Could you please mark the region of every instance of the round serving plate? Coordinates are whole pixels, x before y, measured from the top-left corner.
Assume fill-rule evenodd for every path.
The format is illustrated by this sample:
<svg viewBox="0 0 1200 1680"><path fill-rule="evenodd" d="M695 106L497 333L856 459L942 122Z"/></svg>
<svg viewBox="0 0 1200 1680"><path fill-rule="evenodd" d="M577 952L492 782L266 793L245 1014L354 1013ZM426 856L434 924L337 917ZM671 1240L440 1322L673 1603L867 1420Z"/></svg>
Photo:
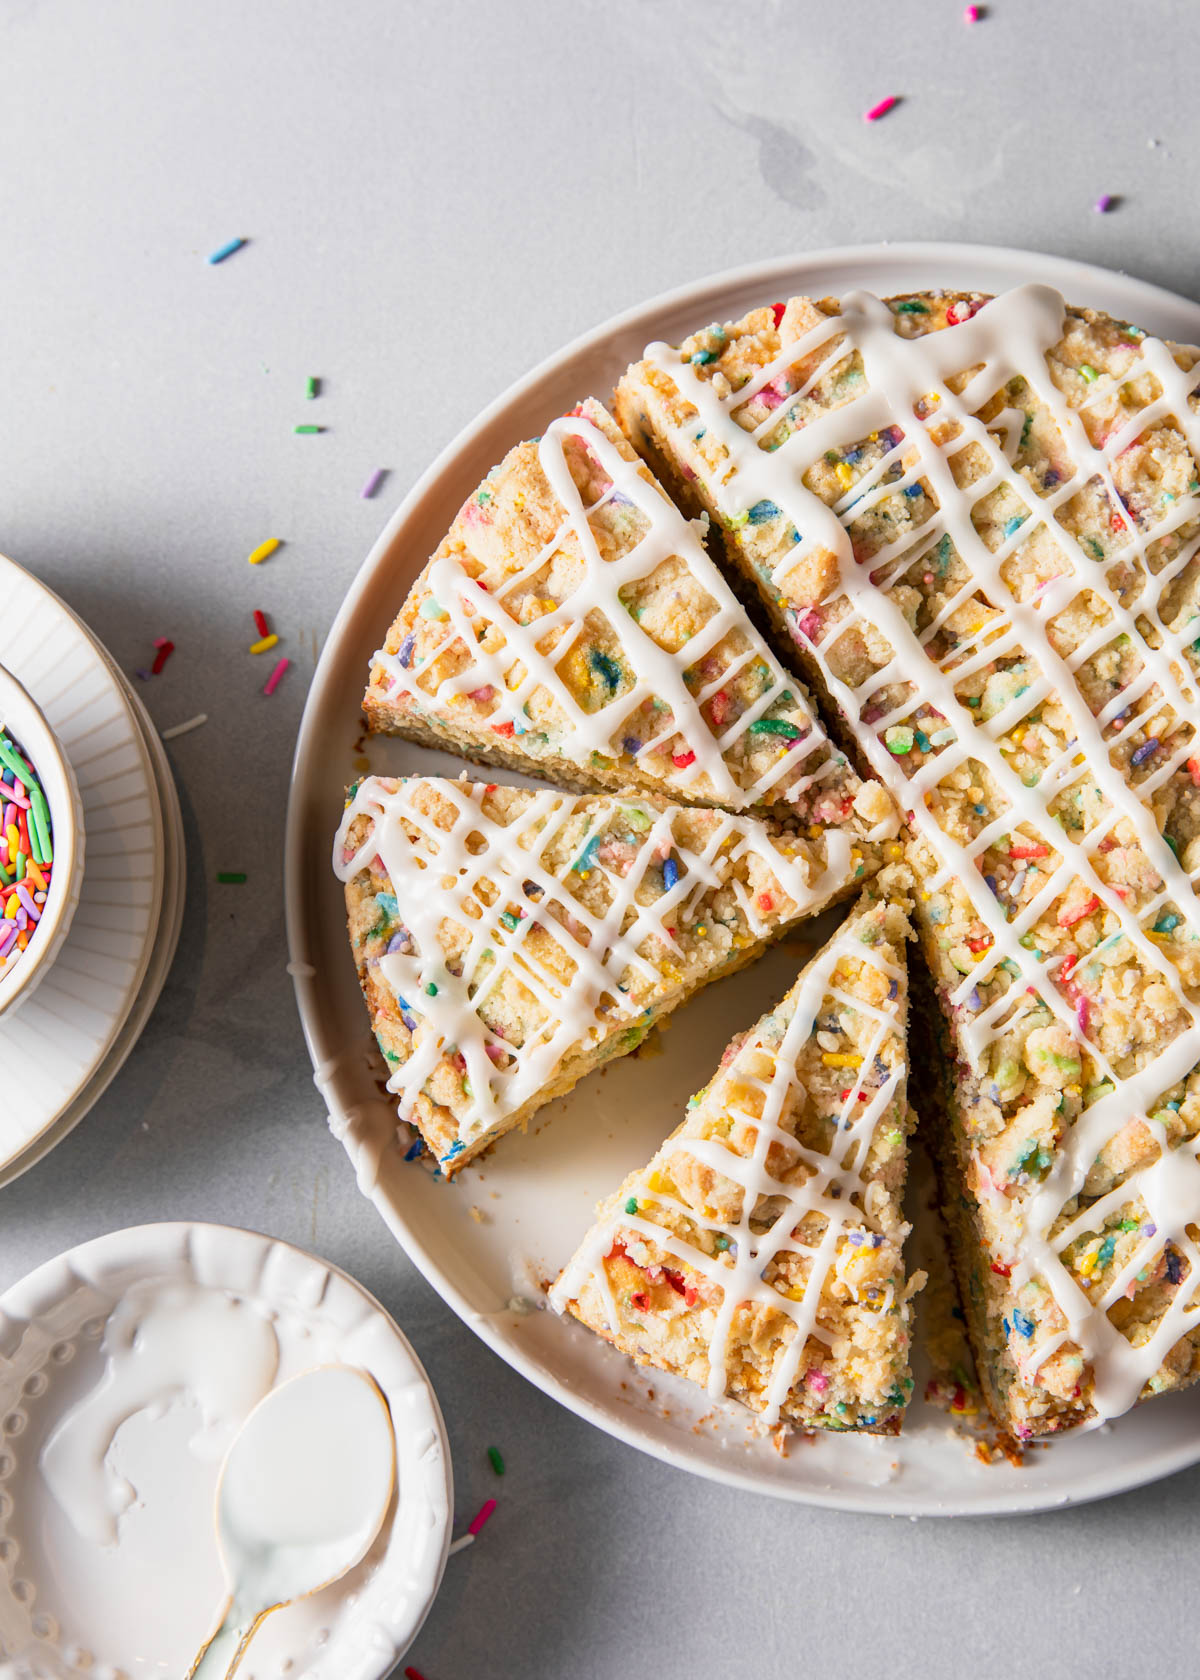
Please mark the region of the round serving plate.
<svg viewBox="0 0 1200 1680"><path fill-rule="evenodd" d="M0 1670L82 1680L152 1680L186 1671L225 1595L212 1514L222 1455L260 1394L315 1366L344 1363L369 1371L386 1399L397 1439L396 1492L382 1528L363 1561L338 1583L269 1617L238 1669L244 1680L383 1680L412 1641L437 1593L448 1552L452 1502L450 1456L436 1395L405 1337L377 1301L347 1274L293 1246L256 1233L208 1224L174 1223L129 1228L86 1243L47 1263L0 1296L0 1560ZM69 1441L70 1474L55 1477L55 1452ZM115 1409L109 1397L131 1378L137 1388ZM108 1374L124 1358L123 1379Z"/></svg>
<svg viewBox="0 0 1200 1680"><path fill-rule="evenodd" d="M161 800L149 748L121 679L87 627L52 591L15 563L0 556L6 611L0 627L0 662L20 680L44 712L73 768L83 805L88 855L80 899L68 936L34 996L11 1018L0 1019L0 1055L21 1100L0 1105L0 1172L31 1153L41 1138L88 1089L122 1029L147 974L160 922L164 879L164 827Z"/></svg>
<svg viewBox="0 0 1200 1680"><path fill-rule="evenodd" d="M550 358L486 409L425 472L393 516L347 592L311 686L296 750L286 840L287 906L292 972L317 1084L367 1194L418 1267L458 1315L492 1348L545 1392L611 1434L670 1463L753 1491L840 1508L913 1515L1034 1511L1113 1494L1200 1460L1200 1392L1164 1397L1106 1427L1028 1451L1024 1465L984 1464L941 1411L915 1400L899 1440L831 1436L797 1443L783 1456L736 1406L716 1406L685 1382L641 1374L598 1337L535 1306L589 1224L594 1204L654 1152L734 1031L749 1026L790 984L803 957L794 944L782 944L749 970L707 989L672 1018L659 1055L624 1058L540 1112L528 1135L514 1134L448 1185L403 1158L347 945L341 890L331 871L331 845L358 745L361 697L369 661L413 580L469 493L506 450L590 393L605 399L624 368L653 339L677 341L700 326L794 294L841 295L857 287L886 294L928 288L998 291L1031 280L1053 285L1072 303L1098 307L1175 340L1200 343L1200 306L1152 285L1091 265L1005 248L932 243L840 249L778 260L704 280L621 315ZM400 741L371 739L367 748L373 772L460 774L462 762Z"/></svg>
<svg viewBox="0 0 1200 1680"><path fill-rule="evenodd" d="M74 1098L28 1148L0 1167L0 1189L46 1156L84 1117L104 1093L137 1044L162 991L177 949L186 896L186 850L180 802L166 750L139 697L101 644L97 643L121 686L142 736L152 768L163 824L163 885L161 909L156 927L149 936L150 950L145 974L125 1018L108 1051Z"/></svg>

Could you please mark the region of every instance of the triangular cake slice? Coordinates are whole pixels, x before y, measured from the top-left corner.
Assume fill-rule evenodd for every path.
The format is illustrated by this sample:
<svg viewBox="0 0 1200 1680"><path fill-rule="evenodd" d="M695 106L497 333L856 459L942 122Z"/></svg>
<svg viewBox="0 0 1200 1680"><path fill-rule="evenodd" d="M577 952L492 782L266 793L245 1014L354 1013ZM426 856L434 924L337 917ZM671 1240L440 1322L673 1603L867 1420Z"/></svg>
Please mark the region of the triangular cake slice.
<svg viewBox="0 0 1200 1680"><path fill-rule="evenodd" d="M841 752L831 744L799 681L780 665L706 552L700 532L667 498L599 403L589 399L574 414L555 420L541 438L517 445L464 505L447 536L412 588L372 665L364 706L370 727L586 792L633 789L685 802L786 814L813 827L843 827L860 838L883 839L895 834L894 808L876 782L864 786Z"/></svg>
<svg viewBox="0 0 1200 1680"><path fill-rule="evenodd" d="M699 987L750 962L781 932L820 909L864 868L844 832L831 831L817 842L718 810L446 780L370 778L352 788L335 844L334 867L345 884L351 942L375 1035L389 1065L401 1119L416 1126L448 1176L601 1063L636 1048L657 1021Z"/></svg>
<svg viewBox="0 0 1200 1680"><path fill-rule="evenodd" d="M911 816L918 924L945 1019L946 1127L941 1147L963 1297L991 1409L1020 1438L1102 1420L1200 1376L1200 747L1200 351L1167 344L1122 321L1069 307L1047 287L1026 286L992 300L948 294L792 302L701 333L677 350L655 345L621 385L620 417L720 524L725 548L794 645L808 675L834 699L863 756Z"/></svg>
<svg viewBox="0 0 1200 1680"><path fill-rule="evenodd" d="M906 1230L901 1205L911 1118L907 1103L905 870L886 870L891 901L865 899L805 969L779 1006L729 1045L713 1082L690 1101L686 1118L646 1167L633 1173L599 1209L597 1221L552 1291L552 1300L637 1360L699 1383L713 1396L732 1395L769 1421L832 1430L895 1431L909 1396L910 1296L900 1253Z"/></svg>

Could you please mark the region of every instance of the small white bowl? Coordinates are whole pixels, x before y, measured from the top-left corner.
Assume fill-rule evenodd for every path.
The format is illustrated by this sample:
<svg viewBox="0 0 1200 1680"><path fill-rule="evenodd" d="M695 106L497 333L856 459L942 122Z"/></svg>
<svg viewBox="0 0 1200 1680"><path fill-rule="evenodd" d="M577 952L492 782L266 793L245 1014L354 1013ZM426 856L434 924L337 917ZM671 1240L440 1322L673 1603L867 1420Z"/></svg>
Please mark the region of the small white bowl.
<svg viewBox="0 0 1200 1680"><path fill-rule="evenodd" d="M53 876L36 935L20 960L0 976L0 1016L28 998L48 971L67 933L79 901L82 884L85 846L83 808L73 770L55 735L37 704L12 674L0 666L0 732L8 735L35 769L49 807L53 836Z"/></svg>

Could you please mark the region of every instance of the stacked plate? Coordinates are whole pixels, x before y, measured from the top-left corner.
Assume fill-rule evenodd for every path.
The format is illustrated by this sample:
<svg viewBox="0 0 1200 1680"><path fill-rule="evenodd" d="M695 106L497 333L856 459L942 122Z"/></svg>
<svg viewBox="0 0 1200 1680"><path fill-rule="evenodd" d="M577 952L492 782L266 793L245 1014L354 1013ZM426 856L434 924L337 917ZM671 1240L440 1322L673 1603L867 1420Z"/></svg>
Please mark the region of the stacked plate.
<svg viewBox="0 0 1200 1680"><path fill-rule="evenodd" d="M83 804L87 857L80 903L63 946L33 997L0 1021L0 1065L6 1069L6 1090L21 1093L18 1101L0 1103L0 1186L32 1166L79 1122L101 1095L131 1052L162 989L177 945L184 900L184 844L180 806L165 751L144 708L102 644L57 596L15 563L0 556L5 612L0 620L0 663L20 681L40 706L74 768Z"/></svg>

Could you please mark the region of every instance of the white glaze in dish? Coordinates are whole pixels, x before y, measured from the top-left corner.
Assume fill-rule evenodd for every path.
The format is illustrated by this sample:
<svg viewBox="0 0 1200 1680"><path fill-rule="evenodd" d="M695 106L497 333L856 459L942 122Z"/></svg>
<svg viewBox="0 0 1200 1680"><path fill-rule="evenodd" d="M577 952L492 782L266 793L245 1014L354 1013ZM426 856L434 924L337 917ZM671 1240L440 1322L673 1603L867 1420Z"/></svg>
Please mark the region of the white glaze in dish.
<svg viewBox="0 0 1200 1680"><path fill-rule="evenodd" d="M286 1674L296 1680L381 1680L414 1636L440 1583L449 1534L451 1479L440 1414L424 1373L391 1319L347 1276L287 1245L251 1233L204 1225L161 1225L114 1233L50 1262L0 1299L0 1678L19 1680L30 1674L102 1680L163 1680L183 1674L211 1628L214 1609L225 1597L212 1516L220 1461L229 1440L267 1387L319 1364L352 1363L375 1378L395 1421L399 1490L383 1530L360 1565L335 1586L270 1617L242 1663L242 1680ZM116 1377L105 1385L105 1346L119 1357ZM213 1349L233 1335L224 1367ZM150 1327L139 1358L137 1325ZM157 1590L144 1591L150 1571Z"/></svg>

